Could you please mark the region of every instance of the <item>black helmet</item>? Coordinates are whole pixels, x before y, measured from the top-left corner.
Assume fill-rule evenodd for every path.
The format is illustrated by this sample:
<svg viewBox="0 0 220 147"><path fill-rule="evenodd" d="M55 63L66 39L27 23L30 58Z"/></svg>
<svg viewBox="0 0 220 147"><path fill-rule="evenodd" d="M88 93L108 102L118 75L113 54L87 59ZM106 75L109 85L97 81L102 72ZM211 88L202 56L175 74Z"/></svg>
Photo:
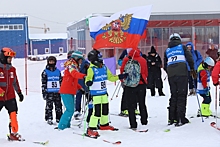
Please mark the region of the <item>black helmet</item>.
<svg viewBox="0 0 220 147"><path fill-rule="evenodd" d="M70 50L67 54L67 59L69 59L74 51L75 50Z"/></svg>
<svg viewBox="0 0 220 147"><path fill-rule="evenodd" d="M88 53L88 60L91 62L102 60L102 56L100 52L97 50L95 49L91 51Z"/></svg>
<svg viewBox="0 0 220 147"><path fill-rule="evenodd" d="M94 49L88 53L88 60L93 64L99 67L101 67L101 66L103 63L102 55L98 50Z"/></svg>
<svg viewBox="0 0 220 147"><path fill-rule="evenodd" d="M52 56L49 56L47 59L47 64L49 67L53 67L53 69L56 65L57 60L56 57ZM49 64L49 60L50 62L52 60L56 63L52 64Z"/></svg>

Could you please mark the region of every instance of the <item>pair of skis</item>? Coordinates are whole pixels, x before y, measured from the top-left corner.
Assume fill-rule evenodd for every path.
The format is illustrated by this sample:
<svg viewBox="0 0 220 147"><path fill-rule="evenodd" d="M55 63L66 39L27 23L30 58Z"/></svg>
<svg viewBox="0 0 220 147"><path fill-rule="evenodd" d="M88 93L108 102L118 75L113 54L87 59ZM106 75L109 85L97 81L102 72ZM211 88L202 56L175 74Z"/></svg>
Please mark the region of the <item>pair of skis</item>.
<svg viewBox="0 0 220 147"><path fill-rule="evenodd" d="M42 145L47 145L49 142L49 140L45 141L47 142L34 141L32 141L32 143ZM8 136L8 141L22 141L20 142L25 141L25 139L19 140L12 140L10 139L10 135L8 133L7 138Z"/></svg>

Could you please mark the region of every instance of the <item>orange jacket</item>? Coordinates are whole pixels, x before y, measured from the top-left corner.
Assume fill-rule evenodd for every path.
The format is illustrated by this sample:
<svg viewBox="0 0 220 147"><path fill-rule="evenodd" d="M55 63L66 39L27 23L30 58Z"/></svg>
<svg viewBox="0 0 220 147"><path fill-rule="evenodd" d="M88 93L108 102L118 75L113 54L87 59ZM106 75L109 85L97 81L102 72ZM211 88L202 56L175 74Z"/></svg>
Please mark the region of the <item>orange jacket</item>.
<svg viewBox="0 0 220 147"><path fill-rule="evenodd" d="M86 75L79 72L79 67L77 63L74 59L70 58L72 59L67 60L64 64L65 69L64 74L61 85L59 93L62 94L71 94L75 95L76 94L78 90L82 88L78 83L78 79L83 79Z"/></svg>

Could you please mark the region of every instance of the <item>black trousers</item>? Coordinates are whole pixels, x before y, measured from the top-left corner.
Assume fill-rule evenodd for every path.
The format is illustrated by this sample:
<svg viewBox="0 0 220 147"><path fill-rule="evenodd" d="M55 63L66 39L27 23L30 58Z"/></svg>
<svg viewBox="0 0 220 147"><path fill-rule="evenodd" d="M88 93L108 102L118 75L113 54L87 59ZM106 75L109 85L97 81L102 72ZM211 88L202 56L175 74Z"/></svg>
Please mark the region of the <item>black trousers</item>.
<svg viewBox="0 0 220 147"><path fill-rule="evenodd" d="M123 90L121 102L121 112L125 110L128 110L128 102L126 101L128 101L126 97L125 96L125 89L123 85ZM136 98L135 109L137 109L137 103L138 103Z"/></svg>
<svg viewBox="0 0 220 147"><path fill-rule="evenodd" d="M142 125L146 125L148 122L148 115L146 106L145 102L146 92L146 85L144 84L140 84L136 87L129 87L125 86L124 93L126 99L128 104L129 120L131 129L132 128L137 128L137 125L135 112L137 101L138 99L140 113L141 117L141 123Z"/></svg>
<svg viewBox="0 0 220 147"><path fill-rule="evenodd" d="M49 119L53 120L53 104L55 105L56 119L59 120L60 120L61 117L63 113L62 110L62 106L61 97L59 93L48 93L46 100L45 115L45 120L47 121Z"/></svg>
<svg viewBox="0 0 220 147"><path fill-rule="evenodd" d="M15 98L5 101L0 101L0 112L2 108L5 107L8 112L9 116L10 114L10 113L15 111L17 114L18 109L16 99Z"/></svg>
<svg viewBox="0 0 220 147"><path fill-rule="evenodd" d="M186 76L172 76L174 77L169 77L168 79L170 87L171 97L169 101L169 119L170 121L177 120L177 122L183 122L185 120L186 106L187 99L188 87L188 77Z"/></svg>

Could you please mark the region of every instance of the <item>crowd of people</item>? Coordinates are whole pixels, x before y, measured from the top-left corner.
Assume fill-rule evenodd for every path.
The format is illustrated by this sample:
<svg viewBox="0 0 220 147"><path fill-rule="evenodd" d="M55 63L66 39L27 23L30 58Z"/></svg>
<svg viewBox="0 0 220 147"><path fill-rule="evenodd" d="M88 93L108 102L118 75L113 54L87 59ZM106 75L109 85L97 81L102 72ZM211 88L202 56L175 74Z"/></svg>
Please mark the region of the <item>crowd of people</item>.
<svg viewBox="0 0 220 147"><path fill-rule="evenodd" d="M102 55L96 48L89 52L87 57L88 61L85 59L85 55L78 51L70 51L67 56L67 60L64 64L64 74L62 77L60 70L56 68L57 58L51 55L47 60L47 64L41 75L42 89L42 96L46 103L45 110L45 120L49 125L53 125L53 105L55 105L55 120L58 125L55 129L62 130L71 127L71 120L74 115L75 120L81 115L82 107L82 99L87 102L83 103L89 107L82 112L88 111L86 120L88 125L85 135L89 137L96 138L100 136L97 130L106 130L117 131L118 129L109 124L109 106L106 80L114 82L120 79L123 90L121 104L121 111L119 115L123 115L128 116L131 129L136 130L138 125L136 119L136 115L140 115L141 125L148 125L148 115L146 103L146 89L150 89L152 98L156 95L155 89L157 88L159 96L166 96L163 92L163 81L161 77L161 68L163 68L167 74L168 82L169 83L171 96L169 100L168 113L168 125L182 126L190 121L186 118L186 112L187 96L195 95L199 94L203 99L199 112L200 116L208 117L213 114L210 108L211 99L210 90L211 75L214 86L219 86L220 62L220 51L217 51L215 59L214 56L203 59L199 51L195 50L193 43L190 42L184 45L179 34L174 33L170 35L168 46L164 53L163 64L160 56L153 45L148 55L144 54L137 48L131 48L124 50L118 61L120 68L120 75L113 75L103 61ZM12 59L16 54L11 48L2 48L0 54L0 83L0 111L4 106L8 111L10 118L9 128L10 132L10 140L23 140L18 131L17 111L18 109L14 91L16 91L19 97L19 101L23 101L24 97L21 91L17 77L15 68L11 64ZM209 73L214 66L212 74ZM64 104L65 110L62 109Z"/></svg>

